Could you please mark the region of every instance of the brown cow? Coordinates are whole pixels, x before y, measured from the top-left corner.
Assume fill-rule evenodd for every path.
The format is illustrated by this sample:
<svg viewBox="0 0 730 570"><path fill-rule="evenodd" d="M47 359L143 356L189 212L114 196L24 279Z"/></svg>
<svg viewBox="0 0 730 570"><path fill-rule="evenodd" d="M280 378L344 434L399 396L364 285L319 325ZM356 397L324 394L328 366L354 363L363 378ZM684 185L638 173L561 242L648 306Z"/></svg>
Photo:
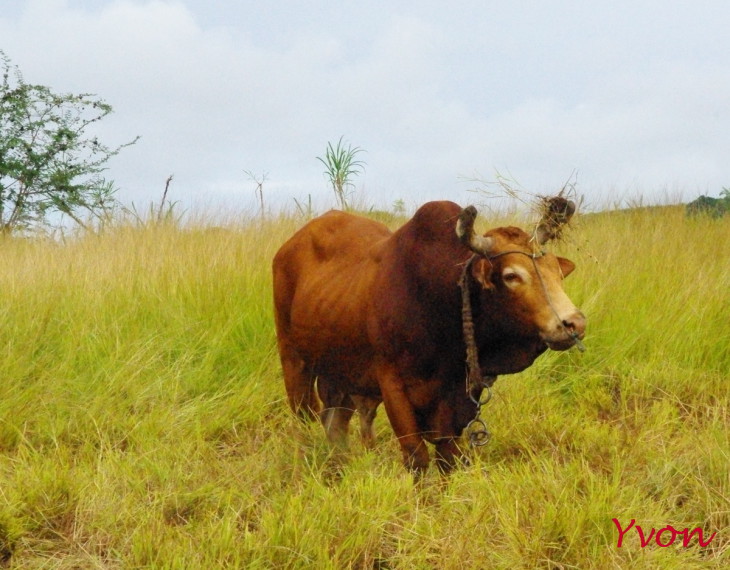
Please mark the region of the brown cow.
<svg viewBox="0 0 730 570"><path fill-rule="evenodd" d="M545 349L566 350L584 335L585 319L562 290L561 280L575 268L570 260L537 252L537 245L552 237L549 231L536 231L536 238L515 227L495 228L481 237L474 234L472 226L476 210L445 201L425 203L396 233L375 221L334 210L308 223L280 248L273 261L275 319L279 349L290 407L303 418L320 416L330 441L345 444L348 425L356 407L361 413L361 428L365 444L372 444L372 423L377 405L383 400L389 420L400 444L405 465L419 476L428 466L429 456L425 441L435 444L436 460L441 472L451 471L461 454L456 441L477 410L465 387L465 343L462 325L462 299L458 283L466 262L475 256L469 266L469 287L480 373L487 377L518 372L529 366Z"/></svg>

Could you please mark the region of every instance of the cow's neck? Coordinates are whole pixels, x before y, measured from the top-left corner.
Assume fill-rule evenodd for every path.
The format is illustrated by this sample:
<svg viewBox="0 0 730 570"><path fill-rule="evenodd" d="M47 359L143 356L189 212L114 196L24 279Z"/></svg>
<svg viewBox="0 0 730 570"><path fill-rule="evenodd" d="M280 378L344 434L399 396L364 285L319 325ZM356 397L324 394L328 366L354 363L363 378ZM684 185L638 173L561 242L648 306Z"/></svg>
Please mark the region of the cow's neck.
<svg viewBox="0 0 730 570"><path fill-rule="evenodd" d="M530 366L538 356L546 350L547 346L539 339L523 338L494 335L489 335L485 338L477 338L480 367L483 375L499 375L519 372Z"/></svg>

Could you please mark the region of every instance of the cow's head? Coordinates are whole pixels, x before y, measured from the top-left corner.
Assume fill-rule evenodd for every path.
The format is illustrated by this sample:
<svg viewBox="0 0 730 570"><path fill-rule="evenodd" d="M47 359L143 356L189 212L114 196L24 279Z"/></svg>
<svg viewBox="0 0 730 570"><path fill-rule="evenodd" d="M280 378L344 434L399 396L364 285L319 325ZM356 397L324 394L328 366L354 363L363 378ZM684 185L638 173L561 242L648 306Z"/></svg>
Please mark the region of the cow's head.
<svg viewBox="0 0 730 570"><path fill-rule="evenodd" d="M462 211L456 229L459 239L477 255L470 268L472 278L482 288L486 303L491 309L490 320L502 333L518 337L538 337L550 348L556 350L566 350L584 336L586 320L584 316L569 299L562 287L562 281L576 266L570 261L552 254L540 252L538 248L554 236L554 231L540 230L541 224L533 237L517 227L504 227L493 229L482 236L475 235L473 228L476 210L471 206Z"/></svg>

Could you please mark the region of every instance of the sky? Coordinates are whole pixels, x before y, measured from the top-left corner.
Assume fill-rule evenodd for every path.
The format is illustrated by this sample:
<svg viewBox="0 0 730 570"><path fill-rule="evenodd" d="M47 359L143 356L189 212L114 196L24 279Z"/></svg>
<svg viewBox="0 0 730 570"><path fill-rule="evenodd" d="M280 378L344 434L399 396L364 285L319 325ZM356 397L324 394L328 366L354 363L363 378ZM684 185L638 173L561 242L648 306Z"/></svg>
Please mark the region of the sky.
<svg viewBox="0 0 730 570"><path fill-rule="evenodd" d="M174 175L169 196L189 208L257 209L255 177L261 179L267 209L291 208L310 199L323 211L336 203L318 156L339 139L362 150L365 171L353 179L356 197L363 205L389 209L399 199L410 209L430 199L450 199L463 204L489 202L497 175L507 177L512 185L532 193L551 194L569 181L592 209L641 200L646 203L690 200L701 194L716 196L730 181L730 2L719 0L470 1L392 0L386 2L150 0L25 0L4 3L0 16L0 47L30 83L46 85L58 92L96 93L115 109L99 126L99 138L111 146L142 137L111 160L106 176L117 184L120 199L140 206L159 201L168 175Z"/></svg>

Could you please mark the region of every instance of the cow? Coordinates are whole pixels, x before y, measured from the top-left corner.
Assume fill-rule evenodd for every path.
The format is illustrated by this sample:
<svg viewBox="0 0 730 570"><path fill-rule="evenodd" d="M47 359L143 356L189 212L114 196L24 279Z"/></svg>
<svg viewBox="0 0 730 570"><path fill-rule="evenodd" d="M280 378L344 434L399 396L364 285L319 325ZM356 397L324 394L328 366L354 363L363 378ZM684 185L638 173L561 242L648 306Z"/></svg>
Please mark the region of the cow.
<svg viewBox="0 0 730 570"><path fill-rule="evenodd" d="M539 250L557 232L544 222L531 235L516 227L498 227L480 236L472 230L476 211L445 200L426 203L395 233L379 222L341 211L331 211L307 223L280 247L273 260L273 290L277 341L289 405L300 418L321 419L330 442L346 446L348 424L355 410L359 410L363 442L372 446L372 424L377 406L383 401L388 419L399 442L404 465L420 478L430 462L426 441L434 445L436 463L443 475L451 471L463 457L458 441L467 424L474 418L481 393L497 376L522 371L547 349L566 350L584 337L586 319L565 294L561 282L575 267L571 261ZM463 298L459 285L463 272L480 374L489 381L467 390L466 344L463 323Z"/></svg>

